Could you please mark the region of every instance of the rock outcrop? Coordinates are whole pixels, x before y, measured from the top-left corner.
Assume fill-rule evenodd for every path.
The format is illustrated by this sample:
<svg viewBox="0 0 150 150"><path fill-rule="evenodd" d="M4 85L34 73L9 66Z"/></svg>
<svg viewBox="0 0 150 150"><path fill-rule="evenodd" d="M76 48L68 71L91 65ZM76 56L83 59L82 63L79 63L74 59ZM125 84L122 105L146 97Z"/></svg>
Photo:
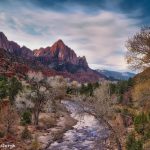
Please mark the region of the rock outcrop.
<svg viewBox="0 0 150 150"><path fill-rule="evenodd" d="M9 50L10 52L11 48L10 44L7 38L2 31L1 33L0 31L0 48L2 48L6 50Z"/></svg>

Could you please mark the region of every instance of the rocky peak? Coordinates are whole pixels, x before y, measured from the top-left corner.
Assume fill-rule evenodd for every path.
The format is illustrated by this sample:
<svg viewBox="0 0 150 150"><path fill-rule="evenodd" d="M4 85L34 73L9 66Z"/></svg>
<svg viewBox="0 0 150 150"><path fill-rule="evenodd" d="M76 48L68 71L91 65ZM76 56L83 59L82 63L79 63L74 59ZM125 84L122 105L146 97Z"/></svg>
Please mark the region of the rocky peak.
<svg viewBox="0 0 150 150"><path fill-rule="evenodd" d="M7 38L3 32L0 32L0 38L2 38L3 40L3 38L7 39Z"/></svg>
<svg viewBox="0 0 150 150"><path fill-rule="evenodd" d="M12 41L9 41L9 44L12 49L17 49L17 50L21 48L20 45L19 46L16 42Z"/></svg>
<svg viewBox="0 0 150 150"><path fill-rule="evenodd" d="M38 57L46 55L49 55L50 53L50 47L44 48L41 47L40 49L36 49L33 51L34 55L34 56Z"/></svg>
<svg viewBox="0 0 150 150"><path fill-rule="evenodd" d="M21 52L21 56L27 58L35 57L34 56L33 51L32 51L28 48L26 46L22 46L24 47L21 47L20 52Z"/></svg>
<svg viewBox="0 0 150 150"><path fill-rule="evenodd" d="M56 52L58 55L59 52L62 53L60 52L64 53L67 49L67 47L62 40L59 40L53 44L50 50L52 55L56 55Z"/></svg>
<svg viewBox="0 0 150 150"><path fill-rule="evenodd" d="M63 46L61 45L65 46L64 42L60 39L53 44L55 44L61 46Z"/></svg>
<svg viewBox="0 0 150 150"><path fill-rule="evenodd" d="M78 57L79 61L79 65L82 66L84 66L84 68L88 68L88 64L85 56L81 57Z"/></svg>
<svg viewBox="0 0 150 150"><path fill-rule="evenodd" d="M16 42L12 41L9 41L9 51L12 53L16 53L14 54L19 55L20 49L21 48L20 45L19 46Z"/></svg>
<svg viewBox="0 0 150 150"><path fill-rule="evenodd" d="M3 32L0 32L0 48L2 48L6 50L9 50L10 49L9 44L9 42L7 38Z"/></svg>

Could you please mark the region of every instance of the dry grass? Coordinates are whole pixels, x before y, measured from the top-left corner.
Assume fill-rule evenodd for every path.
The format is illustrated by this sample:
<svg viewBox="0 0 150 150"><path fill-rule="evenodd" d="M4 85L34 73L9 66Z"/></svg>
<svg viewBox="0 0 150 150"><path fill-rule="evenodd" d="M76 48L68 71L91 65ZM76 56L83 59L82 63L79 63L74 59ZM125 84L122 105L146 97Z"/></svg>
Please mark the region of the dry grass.
<svg viewBox="0 0 150 150"><path fill-rule="evenodd" d="M41 146L38 140L38 136L36 134L33 141L32 141L30 150L40 150Z"/></svg>

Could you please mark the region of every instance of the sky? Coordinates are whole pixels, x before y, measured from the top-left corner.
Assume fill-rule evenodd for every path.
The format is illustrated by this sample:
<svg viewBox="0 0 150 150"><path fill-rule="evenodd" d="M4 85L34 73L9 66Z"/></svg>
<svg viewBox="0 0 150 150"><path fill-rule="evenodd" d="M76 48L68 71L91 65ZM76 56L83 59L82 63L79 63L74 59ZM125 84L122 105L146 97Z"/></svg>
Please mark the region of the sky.
<svg viewBox="0 0 150 150"><path fill-rule="evenodd" d="M94 69L105 69L121 71L130 71L127 64L125 59L125 55L127 50L125 46L127 40L140 30L141 27L145 26L149 26L150 20L150 0L23 0L0 0L0 29L8 38L10 40L16 41L18 44L27 46L31 49L50 46L59 39L63 40L65 44L72 48L78 56L86 56L89 66Z"/></svg>

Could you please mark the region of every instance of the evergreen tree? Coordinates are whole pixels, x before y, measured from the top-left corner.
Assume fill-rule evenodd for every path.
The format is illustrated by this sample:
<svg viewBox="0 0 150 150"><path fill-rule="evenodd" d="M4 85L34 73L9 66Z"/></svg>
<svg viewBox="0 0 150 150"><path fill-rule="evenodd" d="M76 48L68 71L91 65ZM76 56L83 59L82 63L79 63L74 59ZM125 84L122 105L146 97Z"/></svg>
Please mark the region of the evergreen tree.
<svg viewBox="0 0 150 150"><path fill-rule="evenodd" d="M15 98L15 97L19 92L20 91L22 90L22 86L21 82L18 81L16 77L14 77L10 79L8 86L8 93L9 99L11 104L14 104Z"/></svg>
<svg viewBox="0 0 150 150"><path fill-rule="evenodd" d="M7 96L8 85L7 78L3 77L0 77L0 100L1 100Z"/></svg>

